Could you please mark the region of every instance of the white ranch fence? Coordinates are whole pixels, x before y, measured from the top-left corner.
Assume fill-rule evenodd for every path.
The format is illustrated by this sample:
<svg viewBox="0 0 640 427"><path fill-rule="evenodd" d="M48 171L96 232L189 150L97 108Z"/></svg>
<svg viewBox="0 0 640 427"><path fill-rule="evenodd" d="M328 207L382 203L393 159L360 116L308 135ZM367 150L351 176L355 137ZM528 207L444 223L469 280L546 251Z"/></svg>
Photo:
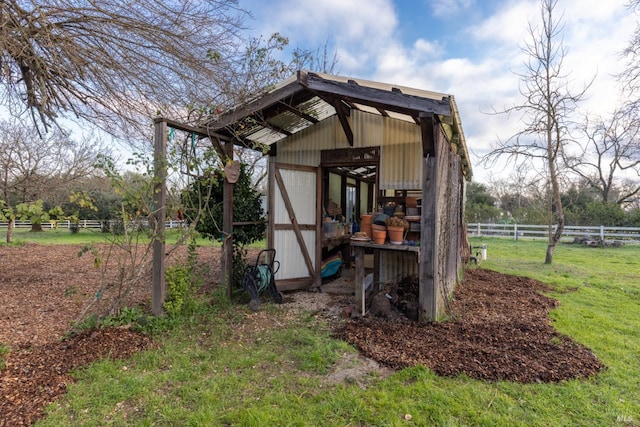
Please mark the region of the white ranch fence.
<svg viewBox="0 0 640 427"><path fill-rule="evenodd" d="M522 237L533 238L546 238L549 233L549 226L543 225L502 224L469 223L467 226L468 236L485 236L510 238L517 240ZM627 241L630 243L640 243L640 227L614 227L601 225L599 226L565 226L563 233L563 238L572 239L590 239L604 241L618 240Z"/></svg>
<svg viewBox="0 0 640 427"><path fill-rule="evenodd" d="M71 229L76 226L74 222L67 220L61 220L63 221L51 222L42 222L42 229ZM98 220L79 220L77 226L82 229L103 229L103 222ZM184 225L184 221L172 220L168 220L165 224L165 228L179 228ZM15 221L14 227L17 229L31 228L32 224L28 221ZM6 229L8 225L7 222L0 222L0 229ZM144 226L148 225L148 221L137 221L138 225Z"/></svg>

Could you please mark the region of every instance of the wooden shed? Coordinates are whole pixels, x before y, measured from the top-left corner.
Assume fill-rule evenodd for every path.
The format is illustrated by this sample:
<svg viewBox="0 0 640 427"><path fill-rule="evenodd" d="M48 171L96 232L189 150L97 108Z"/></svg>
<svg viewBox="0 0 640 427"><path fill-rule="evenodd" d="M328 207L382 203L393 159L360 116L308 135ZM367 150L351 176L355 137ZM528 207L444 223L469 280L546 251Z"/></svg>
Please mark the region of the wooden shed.
<svg viewBox="0 0 640 427"><path fill-rule="evenodd" d="M376 283L414 274L419 277L419 320L436 321L462 273L461 250L467 238L463 230L463 206L465 182L471 180L471 165L456 103L451 95L338 76L299 71L291 77L257 98L212 120L206 127L226 140L245 146L260 145L269 149L268 246L275 249L280 266L275 280L280 291L318 287L321 283L321 267L326 249L348 242L355 255L356 299L365 313L363 253L374 253ZM346 223L359 222L364 214L377 212L394 204L412 219L410 241L400 245L352 241L339 224L324 224L327 215L343 215Z"/></svg>

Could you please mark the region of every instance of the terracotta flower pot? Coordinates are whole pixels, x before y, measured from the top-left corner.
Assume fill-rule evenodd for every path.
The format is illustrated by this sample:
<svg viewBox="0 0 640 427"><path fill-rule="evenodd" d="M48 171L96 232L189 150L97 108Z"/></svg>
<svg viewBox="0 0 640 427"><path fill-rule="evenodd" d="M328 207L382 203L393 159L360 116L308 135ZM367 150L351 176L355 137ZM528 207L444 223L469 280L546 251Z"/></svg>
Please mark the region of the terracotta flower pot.
<svg viewBox="0 0 640 427"><path fill-rule="evenodd" d="M380 244L384 244L386 237L387 232L385 231L377 230L373 230L373 239L375 243Z"/></svg>
<svg viewBox="0 0 640 427"><path fill-rule="evenodd" d="M372 231L385 231L385 233L387 228L386 225L373 224L371 225Z"/></svg>
<svg viewBox="0 0 640 427"><path fill-rule="evenodd" d="M390 243L395 244L402 244L404 235L404 227L392 226L387 226L387 231L389 235L389 237Z"/></svg>
<svg viewBox="0 0 640 427"><path fill-rule="evenodd" d="M372 238L372 215L368 214L364 214L366 215L362 215L362 224L361 231L365 232L369 238Z"/></svg>

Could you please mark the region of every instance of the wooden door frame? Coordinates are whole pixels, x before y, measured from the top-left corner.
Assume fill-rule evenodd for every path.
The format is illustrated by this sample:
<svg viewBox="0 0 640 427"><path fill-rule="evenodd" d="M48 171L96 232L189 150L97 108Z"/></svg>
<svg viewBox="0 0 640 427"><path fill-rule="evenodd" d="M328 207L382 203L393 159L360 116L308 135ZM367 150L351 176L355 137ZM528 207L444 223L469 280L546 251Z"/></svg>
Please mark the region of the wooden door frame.
<svg viewBox="0 0 640 427"><path fill-rule="evenodd" d="M328 175L332 169L342 167L376 166L376 174L374 184L376 189L379 189L380 165L380 154L381 150L378 145L373 147L349 148L340 149L322 150L320 166L322 177L322 184L321 201L328 202ZM368 201L367 206L371 205L372 209L376 208L375 194L369 186L367 194ZM345 200L344 187L346 183L346 176L343 177L341 192L341 206L345 206ZM366 181L355 178L356 182L357 199L361 197L360 183ZM355 215L358 219L361 215L359 201L356 206ZM368 199L373 198L373 200Z"/></svg>

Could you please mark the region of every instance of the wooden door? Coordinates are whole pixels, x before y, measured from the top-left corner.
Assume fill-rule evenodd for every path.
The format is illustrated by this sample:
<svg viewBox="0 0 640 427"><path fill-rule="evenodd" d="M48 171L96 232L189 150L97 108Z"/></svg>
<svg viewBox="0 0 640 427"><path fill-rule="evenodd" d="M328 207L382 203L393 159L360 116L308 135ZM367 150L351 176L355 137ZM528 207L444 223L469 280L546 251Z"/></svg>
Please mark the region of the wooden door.
<svg viewBox="0 0 640 427"><path fill-rule="evenodd" d="M281 291L307 288L311 286L321 286L321 203L319 199L321 181L320 168L271 162L269 170L269 222L268 245L276 250L276 259L280 264L279 269L275 276L277 289Z"/></svg>

